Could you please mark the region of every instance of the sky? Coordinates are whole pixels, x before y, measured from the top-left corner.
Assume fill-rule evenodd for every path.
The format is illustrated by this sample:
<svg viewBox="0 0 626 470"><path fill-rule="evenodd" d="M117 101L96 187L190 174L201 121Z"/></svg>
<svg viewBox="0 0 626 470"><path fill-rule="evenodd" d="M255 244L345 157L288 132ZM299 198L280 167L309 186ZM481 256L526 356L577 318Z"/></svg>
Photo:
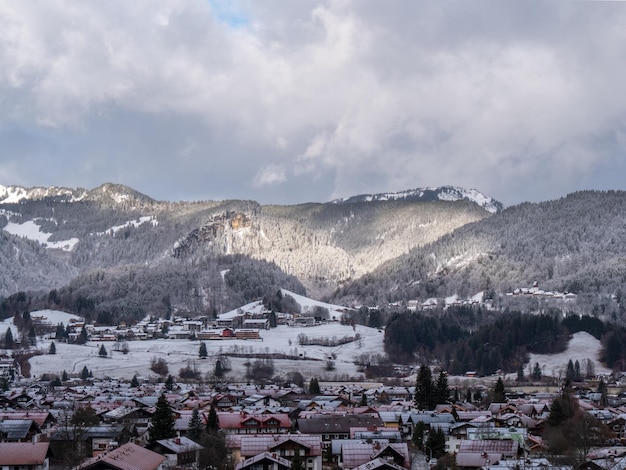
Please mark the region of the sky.
<svg viewBox="0 0 626 470"><path fill-rule="evenodd" d="M626 189L626 93L626 1L527 0L335 0L176 0L0 1L0 185L80 187L90 189L106 182L121 183L159 200L252 199L268 205L319 202L359 194L448 185L476 189L508 205L554 199L584 189Z"/></svg>

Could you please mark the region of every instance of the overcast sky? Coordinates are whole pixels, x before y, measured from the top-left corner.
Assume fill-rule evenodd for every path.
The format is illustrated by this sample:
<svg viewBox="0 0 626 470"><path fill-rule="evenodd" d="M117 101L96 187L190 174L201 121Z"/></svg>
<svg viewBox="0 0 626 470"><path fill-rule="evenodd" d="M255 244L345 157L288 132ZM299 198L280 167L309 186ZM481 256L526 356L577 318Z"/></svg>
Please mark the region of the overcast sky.
<svg viewBox="0 0 626 470"><path fill-rule="evenodd" d="M476 189L507 204L557 198L581 189L626 189L626 1L529 0L337 0L176 0L26 1L0 0L0 185L94 187L106 182L122 183L159 200L247 199L282 204L327 200L350 195L446 185Z"/></svg>

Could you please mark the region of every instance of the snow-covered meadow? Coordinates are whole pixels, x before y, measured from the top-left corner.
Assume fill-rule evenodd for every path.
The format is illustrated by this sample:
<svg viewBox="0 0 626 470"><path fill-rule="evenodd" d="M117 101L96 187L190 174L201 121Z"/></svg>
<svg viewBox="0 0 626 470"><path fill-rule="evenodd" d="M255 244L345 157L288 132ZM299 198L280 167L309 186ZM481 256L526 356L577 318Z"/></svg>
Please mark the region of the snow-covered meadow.
<svg viewBox="0 0 626 470"><path fill-rule="evenodd" d="M150 370L150 363L155 358L166 359L170 374L178 375L180 369L188 366L195 367L204 375L214 371L216 357L220 353L278 353L287 354L302 358L298 360L274 359L275 374L284 377L290 372L300 371L305 377L361 376L354 362L355 357L365 354L383 354L383 332L359 325L353 327L334 323L299 328L281 325L276 328L261 331L262 340L227 340L205 341L208 352L207 359L199 359L200 341L165 339L138 341L128 341L128 354L115 350L115 342L88 342L85 346L55 342L56 354L48 355L51 339L38 337L36 348L45 353L30 359L32 378L48 373L60 374L65 370L68 374L79 373L85 365L96 377L132 378L135 374L142 377L148 377L156 375ZM298 344L298 336L302 332L310 338L339 338L360 334L361 340L334 347L313 346L302 346ZM31 312L31 316L45 316L50 324L55 325L61 322L67 325L74 316L63 312L47 311ZM231 357L232 371L226 375L234 380L242 379L246 370L245 363L255 359ZM9 326L16 335L11 318L0 323L0 334L4 335ZM326 360L334 354L335 370L326 371ZM99 350L103 343L107 352L107 357L99 357Z"/></svg>

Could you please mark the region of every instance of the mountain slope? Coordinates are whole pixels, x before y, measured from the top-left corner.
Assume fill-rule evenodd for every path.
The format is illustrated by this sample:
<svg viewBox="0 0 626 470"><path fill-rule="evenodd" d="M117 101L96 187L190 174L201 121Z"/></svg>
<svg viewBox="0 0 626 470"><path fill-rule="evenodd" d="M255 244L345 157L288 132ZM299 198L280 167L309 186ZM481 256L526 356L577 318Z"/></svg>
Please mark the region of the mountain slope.
<svg viewBox="0 0 626 470"><path fill-rule="evenodd" d="M421 201L425 202L442 201L466 201L474 203L492 213L497 213L503 209L503 205L498 201L474 189L468 190L463 188L448 186L443 187L421 188L395 193L385 193L360 195L332 201L333 203L340 204L361 202L384 201Z"/></svg>
<svg viewBox="0 0 626 470"><path fill-rule="evenodd" d="M626 191L588 191L571 194L561 199L536 204L526 203L510 207L495 215L464 226L428 245L414 249L408 254L390 261L354 284L345 286L333 300L337 302L366 297L373 302L426 298L435 296L444 297L455 294L465 297L479 291L494 290L501 295L518 287L530 286L535 280L543 289L592 294L621 294L626 278Z"/></svg>
<svg viewBox="0 0 626 470"><path fill-rule="evenodd" d="M4 253L5 269L15 281L0 284L0 295L8 295L18 291L61 289L83 308L92 309L94 305L105 305L112 310L140 308L142 303L160 311L170 302L176 307L199 311L230 307L264 295L264 290L282 287L316 296L330 292L340 284L355 279L417 246L432 242L458 227L491 216L482 206L466 201L444 201L430 202L399 200L330 204L307 204L295 206L264 206L252 201L210 201L173 203L156 201L127 187L108 183L92 190L1 187L0 226L3 230L0 253ZM10 255L15 252L32 253L28 263L16 262Z"/></svg>

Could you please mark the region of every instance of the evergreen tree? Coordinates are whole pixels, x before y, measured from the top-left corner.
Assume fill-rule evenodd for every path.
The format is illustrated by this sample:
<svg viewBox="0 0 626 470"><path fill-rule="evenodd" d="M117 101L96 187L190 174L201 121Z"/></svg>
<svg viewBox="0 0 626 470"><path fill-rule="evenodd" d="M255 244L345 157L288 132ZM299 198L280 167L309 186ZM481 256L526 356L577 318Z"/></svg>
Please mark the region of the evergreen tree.
<svg viewBox="0 0 626 470"><path fill-rule="evenodd" d="M523 365L520 364L517 371L517 381L520 382L525 382L524 371Z"/></svg>
<svg viewBox="0 0 626 470"><path fill-rule="evenodd" d="M174 387L175 383L173 378L171 374L169 374L165 382L165 387L168 391L172 391Z"/></svg>
<svg viewBox="0 0 626 470"><path fill-rule="evenodd" d="M574 364L574 381L578 382L582 381L581 368L580 364L578 360L576 360Z"/></svg>
<svg viewBox="0 0 626 470"><path fill-rule="evenodd" d="M426 442L426 446L431 450L433 458L437 459L441 457L446 454L445 447L446 440L444 432L438 428L431 428Z"/></svg>
<svg viewBox="0 0 626 470"><path fill-rule="evenodd" d="M207 358L208 354L207 349L205 342L201 342L199 348L199 357L202 359Z"/></svg>
<svg viewBox="0 0 626 470"><path fill-rule="evenodd" d="M448 403L450 396L450 388L449 388L447 375L444 371L440 371L438 375L437 380L435 385L434 396L435 404L443 404Z"/></svg>
<svg viewBox="0 0 626 470"><path fill-rule="evenodd" d="M86 365L85 365L82 370L80 376L80 377L82 380L86 380L88 379L90 375L90 371L88 369Z"/></svg>
<svg viewBox="0 0 626 470"><path fill-rule="evenodd" d="M551 405L549 415L546 422L552 427L558 427L564 423L574 415L575 411L575 405L574 400L571 396L569 388L566 387L560 396L554 399Z"/></svg>
<svg viewBox="0 0 626 470"><path fill-rule="evenodd" d="M135 388L139 387L139 383L136 373L132 378L130 384L131 387Z"/></svg>
<svg viewBox="0 0 626 470"><path fill-rule="evenodd" d="M174 428L175 422L173 413L167 400L164 394L162 393L157 401L155 412L153 413L148 430L149 436L149 443L153 444L157 441L163 439L167 439L177 436Z"/></svg>
<svg viewBox="0 0 626 470"><path fill-rule="evenodd" d="M368 405L366 393L365 395L364 391L361 395L360 402L360 406L366 406Z"/></svg>
<svg viewBox="0 0 626 470"><path fill-rule="evenodd" d="M36 346L37 342L36 333L35 329L33 325L31 325L28 334L28 340L30 345L32 346Z"/></svg>
<svg viewBox="0 0 626 470"><path fill-rule="evenodd" d="M568 362L565 377L566 381L571 382L575 380L575 372L574 365L571 359Z"/></svg>
<svg viewBox="0 0 626 470"><path fill-rule="evenodd" d="M299 449L295 449L295 453L293 458L291 461L291 470L305 470L305 468L302 457L301 457Z"/></svg>
<svg viewBox="0 0 626 470"><path fill-rule="evenodd" d="M52 341L49 347L49 354L52 355L56 354L56 347L54 341Z"/></svg>
<svg viewBox="0 0 626 470"><path fill-rule="evenodd" d="M215 377L222 377L224 374L222 362L220 359L217 359L215 365L214 373Z"/></svg>
<svg viewBox="0 0 626 470"><path fill-rule="evenodd" d="M65 327L62 322L60 323L58 323L56 328L55 337L58 341L59 340L63 338L66 338L66 332Z"/></svg>
<svg viewBox="0 0 626 470"><path fill-rule="evenodd" d="M493 393L493 402L498 403L502 403L506 402L505 388L501 377L499 377L498 380L494 386Z"/></svg>
<svg viewBox="0 0 626 470"><path fill-rule="evenodd" d="M80 333L76 339L76 344L82 345L86 343L88 339L86 328L83 326L80 332Z"/></svg>
<svg viewBox="0 0 626 470"><path fill-rule="evenodd" d="M14 349L15 345L15 343L11 329L12 328L8 328L6 331L4 341L4 348L7 349Z"/></svg>
<svg viewBox="0 0 626 470"><path fill-rule="evenodd" d="M209 411L207 418L206 428L208 433L216 433L219 429L219 421L217 413L214 405L212 404Z"/></svg>
<svg viewBox="0 0 626 470"><path fill-rule="evenodd" d="M317 378L314 377L310 379L309 386L309 394L316 395L320 394L321 392L320 386Z"/></svg>
<svg viewBox="0 0 626 470"><path fill-rule="evenodd" d="M61 377L62 382L67 382L68 380L68 375L66 371L64 369Z"/></svg>
<svg viewBox="0 0 626 470"><path fill-rule="evenodd" d="M412 441L418 449L422 449L424 444L424 439L426 427L425 423L422 421L418 421L415 425L412 437Z"/></svg>
<svg viewBox="0 0 626 470"><path fill-rule="evenodd" d="M432 373L429 367L424 364L422 364L419 370L416 382L414 401L415 405L418 410L433 409L434 407L434 389L432 377Z"/></svg>
<svg viewBox="0 0 626 470"><path fill-rule="evenodd" d="M269 316L269 320L270 328L276 328L277 326L277 319L276 314L274 310L271 310Z"/></svg>
<svg viewBox="0 0 626 470"><path fill-rule="evenodd" d="M197 408L194 408L188 427L188 437L198 443L203 430L201 421L198 410Z"/></svg>
<svg viewBox="0 0 626 470"><path fill-rule="evenodd" d="M608 394L607 386L603 379L601 378L599 383L598 385L597 392L601 394L600 403L601 407L605 407L608 405L608 401L607 392Z"/></svg>
<svg viewBox="0 0 626 470"><path fill-rule="evenodd" d="M98 353L99 357L107 357L107 352L103 343L100 347L99 351Z"/></svg>
<svg viewBox="0 0 626 470"><path fill-rule="evenodd" d="M536 362L532 374L532 378L536 380L540 380L542 376L542 372L538 362Z"/></svg>

